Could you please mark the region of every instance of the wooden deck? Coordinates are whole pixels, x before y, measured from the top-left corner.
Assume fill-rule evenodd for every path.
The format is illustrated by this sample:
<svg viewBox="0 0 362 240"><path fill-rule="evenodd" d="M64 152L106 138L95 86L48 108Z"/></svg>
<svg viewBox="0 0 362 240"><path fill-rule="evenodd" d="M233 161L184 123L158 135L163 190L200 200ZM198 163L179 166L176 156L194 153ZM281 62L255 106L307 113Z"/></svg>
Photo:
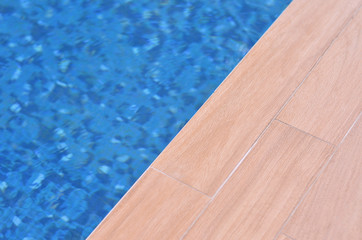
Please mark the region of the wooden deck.
<svg viewBox="0 0 362 240"><path fill-rule="evenodd" d="M259 240L359 239L362 235L362 21L361 0L294 0L289 6L194 116L159 156L156 160L88 238L89 240L118 239L198 239L247 239Z"/></svg>

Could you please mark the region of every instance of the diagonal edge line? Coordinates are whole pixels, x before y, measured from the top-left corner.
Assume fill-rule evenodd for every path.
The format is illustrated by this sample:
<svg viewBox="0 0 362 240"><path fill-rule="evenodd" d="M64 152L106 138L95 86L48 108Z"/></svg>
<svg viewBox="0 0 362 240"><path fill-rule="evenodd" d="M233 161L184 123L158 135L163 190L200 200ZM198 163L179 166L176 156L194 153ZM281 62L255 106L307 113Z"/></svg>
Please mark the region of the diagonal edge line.
<svg viewBox="0 0 362 240"><path fill-rule="evenodd" d="M300 205L302 204L304 200L308 195L311 190L316 183L324 172L333 158L340 148L340 147L347 137L356 124L359 120L362 114L362 113L360 113L341 141L330 156L326 162L322 167L308 188L304 193L292 211L284 222L280 229L274 238L274 240L275 240L278 235L282 233L286 235L283 231L284 228L295 213Z"/></svg>
<svg viewBox="0 0 362 240"><path fill-rule="evenodd" d="M285 125L298 131L304 134L312 137L318 140L328 144L329 145L333 146L331 147L336 147L336 145L332 143L321 138L311 134L303 130L292 125L280 120L281 119L275 119L276 122L280 122L280 123Z"/></svg>
<svg viewBox="0 0 362 240"><path fill-rule="evenodd" d="M153 170L166 176L186 186L197 192L198 192L203 195L210 199L211 199L211 196L208 195L194 187L181 181L180 180L175 178L170 175L169 175L158 169L152 166L151 165L149 169L153 169Z"/></svg>

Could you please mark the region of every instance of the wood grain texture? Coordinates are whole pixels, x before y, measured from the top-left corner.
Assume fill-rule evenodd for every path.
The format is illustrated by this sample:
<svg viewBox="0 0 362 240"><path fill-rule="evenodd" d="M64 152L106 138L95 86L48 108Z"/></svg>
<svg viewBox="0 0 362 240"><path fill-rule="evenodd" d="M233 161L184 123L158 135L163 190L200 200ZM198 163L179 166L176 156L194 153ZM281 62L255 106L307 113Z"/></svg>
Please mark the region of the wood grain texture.
<svg viewBox="0 0 362 240"><path fill-rule="evenodd" d="M361 10L348 26L340 35L326 53L321 61L301 87L291 101L281 113L278 119L297 127L325 140L333 143L337 145L346 133L351 125L358 115L362 108L362 11Z"/></svg>
<svg viewBox="0 0 362 240"><path fill-rule="evenodd" d="M287 234L299 240L321 239L336 240L353 240L361 239L362 235L362 122L361 118L351 131L323 173L283 230Z"/></svg>
<svg viewBox="0 0 362 240"><path fill-rule="evenodd" d="M118 204L88 238L88 240L110 240L114 239L121 240L130 240L155 239L160 240L165 239L179 239L183 233L202 209L209 199L208 197L167 176L152 169L149 169L136 184Z"/></svg>
<svg viewBox="0 0 362 240"><path fill-rule="evenodd" d="M285 221L323 164L327 161L333 150L332 146L300 131L276 121L270 127L262 138L218 194L188 233L184 239L237 239L270 240L274 238Z"/></svg>
<svg viewBox="0 0 362 240"><path fill-rule="evenodd" d="M294 0L291 4L272 26L218 88L215 92L158 157L152 166L196 188L210 196L214 194L280 109L292 93L305 77L317 60L327 48L360 4L361 0L315 0L311 1L299 0Z"/></svg>

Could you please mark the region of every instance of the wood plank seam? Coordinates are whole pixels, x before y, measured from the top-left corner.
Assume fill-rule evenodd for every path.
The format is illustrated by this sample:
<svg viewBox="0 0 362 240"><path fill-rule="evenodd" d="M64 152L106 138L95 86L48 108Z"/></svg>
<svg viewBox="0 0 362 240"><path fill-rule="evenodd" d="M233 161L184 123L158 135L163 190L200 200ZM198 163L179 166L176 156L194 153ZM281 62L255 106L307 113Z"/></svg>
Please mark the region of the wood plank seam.
<svg viewBox="0 0 362 240"><path fill-rule="evenodd" d="M263 136L269 127L274 121L276 122L280 122L280 123L296 130L304 134L312 137L322 142L326 143L332 147L334 148L334 150L331 156L333 156L336 151L336 147L335 145L320 139L301 130L283 122L278 120L274 118L267 127L268 128L265 128L261 135L258 137L257 141ZM212 202L216 197L222 188L226 183L227 181L224 182L224 183L212 197L202 210L200 213L181 237L181 240L185 237L194 225L203 214ZM243 158L242 161L239 162L238 166L234 169L232 173L227 180L228 180L232 177L231 176L237 169L242 163L243 161L249 154L257 143L257 142L252 146L254 147L250 148ZM330 161L330 158L327 160Z"/></svg>
<svg viewBox="0 0 362 240"><path fill-rule="evenodd" d="M274 238L274 240L277 240L277 237L282 233L284 228L289 221L295 213L298 207L300 206L311 190L329 164L332 159L340 147L341 145L349 134L358 121L362 114L362 113L360 113L346 133L341 141L335 149L329 158L318 173L317 174L313 181L300 199L299 201L293 210L283 224L279 231Z"/></svg>
<svg viewBox="0 0 362 240"><path fill-rule="evenodd" d="M296 239L287 234L283 233L281 233L280 236L283 235L287 238L291 240L296 240Z"/></svg>
<svg viewBox="0 0 362 240"><path fill-rule="evenodd" d="M137 183L141 181L142 177L151 169L155 170L156 171L167 176L167 177L171 178L176 181L181 183L196 191L209 198L211 197L202 192L197 189L193 188L193 187L186 184L177 179L170 176L155 168L150 165L141 175L131 187L122 198L122 199L126 197L126 195L128 195L137 184ZM97 232L96 231L102 224L107 218L114 209L116 209L116 208L121 201L118 201L117 203L108 213L97 226L93 230L87 238L88 239L91 235L92 237L93 232Z"/></svg>
<svg viewBox="0 0 362 240"><path fill-rule="evenodd" d="M183 239L273 239L275 235L312 181L334 150L333 146L312 137L296 129L279 122L275 121L268 130L258 144L209 206ZM277 191L270 190L277 189Z"/></svg>
<svg viewBox="0 0 362 240"><path fill-rule="evenodd" d="M296 239L287 234L283 233L281 234L292 240L296 240Z"/></svg>
<svg viewBox="0 0 362 240"><path fill-rule="evenodd" d="M218 189L213 196L216 196L219 191L231 177L238 167L243 161L253 148L254 148L258 141L269 127L274 120L277 120L281 122L277 117L278 117L281 112L294 96L295 94L318 64L321 60L325 54L335 41L343 30L345 29L354 17L359 11L362 6L361 4L341 28L339 31L329 44L327 48L325 49L317 60L313 65L301 82L292 93L273 118L268 124L266 127L257 138L240 161L238 163L219 188ZM322 141L326 142L333 145L333 144L308 133L310 135L317 138ZM241 62L241 60L238 64L229 75L234 71ZM222 85L220 83L220 85L218 88Z"/></svg>
<svg viewBox="0 0 362 240"><path fill-rule="evenodd" d="M362 8L362 2L360 5L351 16L351 17L346 23L342 29L333 40L328 48L323 55L330 49L332 45L334 45L337 39L339 39L340 35L346 31L347 31L348 25L349 27L360 12ZM325 139L323 136L317 137L316 134L309 131L311 129L304 129L303 131L307 132L306 133L316 137L323 141L325 141L335 145L339 145L340 141L335 142L334 143L332 139ZM283 114L281 110L278 114L277 119L279 121L285 122L285 123L290 125L291 126L301 129L302 127L297 124L291 123L293 122L288 123L287 119L283 118ZM305 80L309 79L312 72L307 76ZM314 72L318 72L318 69L315 69ZM284 110L289 109L287 108L289 107L285 106L286 109L282 109ZM299 91L303 91L301 88ZM328 60L328 57L325 58ZM308 83L304 84L305 85Z"/></svg>
<svg viewBox="0 0 362 240"><path fill-rule="evenodd" d="M171 176L167 174L162 171L151 166L149 168L154 170L174 180L192 189L209 198L210 198L212 197L195 188L183 182L178 179Z"/></svg>
<svg viewBox="0 0 362 240"><path fill-rule="evenodd" d="M280 120L281 119L275 119L275 121L277 121L286 125L292 128L294 128L300 131L301 132L305 133L305 134L317 139L328 144L334 146L332 147L336 147L336 145L330 142L320 138L305 131L292 125Z"/></svg>
<svg viewBox="0 0 362 240"><path fill-rule="evenodd" d="M198 112L158 157L152 165L157 168L186 182L211 196L215 193L255 141L277 112L288 97L300 83L329 45L361 4L361 0L355 0L346 5L351 7L347 14L341 16L341 20L322 18L323 13L314 5L315 14L319 15L320 21L318 27L323 29L322 22L326 23L330 22L337 23L337 27L333 28L333 33L328 35L327 41L317 44L313 40L318 37L319 30L314 31L313 38L301 38L305 41L297 43L308 49L317 49L317 53L307 55L301 66L303 71L299 71L296 63L292 71L297 76L288 74L288 70L282 71L285 63L279 60L290 57L284 51L282 56L278 55L278 66L275 70L275 82L281 82L276 79L283 79L283 83L272 85L269 100L279 100L274 104L270 101L263 102L261 92L269 90L264 89L259 92L252 88L254 83L260 88L260 79L269 77L262 71L261 78L247 83L245 79L252 78L245 69L241 67L232 71L230 78L226 79L215 92L214 97L209 99ZM239 95L233 90L232 84L239 86L237 81L242 81L252 90ZM234 100L235 104L239 100L246 100L238 96L250 96L252 104L243 106L240 101L240 107L231 107ZM298 49L293 52L293 57L300 58L304 50ZM244 126L255 125L248 128L237 127L235 122L245 122ZM268 35L261 44L257 45L257 49L265 47L265 41L270 40ZM219 106L218 101L226 105L218 111L212 104ZM336 0L332 0L324 6L327 10L332 7L331 2L337 3ZM308 22L303 32L310 30L309 27L313 26L313 22ZM255 54L250 56L258 56L262 53L253 49L249 52ZM261 124L255 124L250 119L255 118L262 120ZM250 67L248 63L256 60L251 57L252 61L244 58L243 63ZM275 87L283 86L285 81L285 91L277 91ZM235 130L242 135L238 138L232 134L231 130ZM226 144L220 151L216 150L224 144L219 140L225 138ZM225 128L226 132L218 130L223 123L227 123ZM200 132L193 139L192 132L199 128ZM211 137L209 145L202 143L206 140L205 136ZM266 67L273 69L273 64L266 60ZM253 101L258 105L253 113L252 109ZM233 115L229 112L240 111L240 115ZM284 24L289 26L286 21L280 23L276 20L276 24ZM197 169L203 165L208 165L208 168ZM268 31L272 33L275 28L271 27ZM211 131L208 127L219 127ZM274 81L267 81L270 86ZM251 134L244 134L250 130ZM252 68L250 72L257 71ZM308 33L301 36L309 36ZM259 110L265 108L264 112ZM299 3L304 1L294 1ZM244 139L242 143L239 139Z"/></svg>
<svg viewBox="0 0 362 240"><path fill-rule="evenodd" d="M225 180L220 186L210 200L205 206L204 208L192 223L182 236L181 239L185 239L184 238L193 226L203 214L206 210L210 204L215 198L223 187L239 167L252 150L257 144L260 138L263 136L274 120L277 120L277 118L280 113L284 108L290 101L305 81L321 60L325 54L335 41L341 33L348 25L354 17L359 11L362 6L361 4L353 13L351 16L341 28L339 31L329 44L327 48L323 51L321 55L313 65L301 82L292 93L272 119L257 138L240 161L238 163ZM332 144L323 140L323 141L334 146L336 146ZM333 156L336 151L331 155ZM280 122L285 124L284 122L280 121ZM351 130L349 129L348 133ZM302 131L303 133L307 132ZM300 129L297 130L301 131ZM317 138L320 140L322 139ZM343 139L344 140L345 136Z"/></svg>
<svg viewBox="0 0 362 240"><path fill-rule="evenodd" d="M304 200L298 208L283 230L283 232L293 236L299 240L322 239L331 239L340 240L361 239L362 233L362 171L362 163L361 159L362 153L362 122L360 117L357 122L337 151L333 157L325 170Z"/></svg>
<svg viewBox="0 0 362 240"><path fill-rule="evenodd" d="M163 172L151 166L149 166L136 181L132 186L126 193L122 198L123 199L126 195L130 193L132 189L133 189L146 173L147 172L151 169L172 179L180 183L205 196L208 198L210 198L210 196L209 196L195 188L194 188L171 176L170 176ZM87 238L88 239L91 235L92 237L93 232L97 232L96 231L102 224L107 218L110 214L118 205L122 201L119 201L108 213L97 226L91 233Z"/></svg>
<svg viewBox="0 0 362 240"><path fill-rule="evenodd" d="M183 184L152 168L148 168L141 179L130 193L117 204L118 208L113 211L105 218L104 222L97 227L98 231L94 231L87 239L170 239L179 238L194 218L208 201L209 197L205 196ZM158 213L167 213L163 215Z"/></svg>

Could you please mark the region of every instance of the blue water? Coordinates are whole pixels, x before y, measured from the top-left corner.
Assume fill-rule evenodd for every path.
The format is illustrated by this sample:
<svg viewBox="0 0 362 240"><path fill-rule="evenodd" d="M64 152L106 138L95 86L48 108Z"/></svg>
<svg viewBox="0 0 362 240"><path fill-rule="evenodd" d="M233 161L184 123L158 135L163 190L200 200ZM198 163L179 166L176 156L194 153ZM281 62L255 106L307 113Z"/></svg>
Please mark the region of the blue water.
<svg viewBox="0 0 362 240"><path fill-rule="evenodd" d="M291 0L179 0L175 1L135 0L118 1L114 0L37 0L0 0L0 225L0 239L84 239L124 194L253 45L287 5Z"/></svg>

